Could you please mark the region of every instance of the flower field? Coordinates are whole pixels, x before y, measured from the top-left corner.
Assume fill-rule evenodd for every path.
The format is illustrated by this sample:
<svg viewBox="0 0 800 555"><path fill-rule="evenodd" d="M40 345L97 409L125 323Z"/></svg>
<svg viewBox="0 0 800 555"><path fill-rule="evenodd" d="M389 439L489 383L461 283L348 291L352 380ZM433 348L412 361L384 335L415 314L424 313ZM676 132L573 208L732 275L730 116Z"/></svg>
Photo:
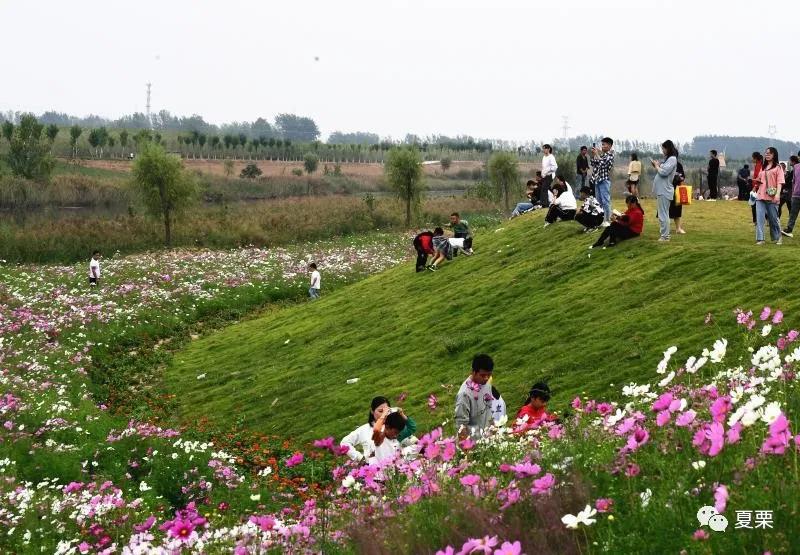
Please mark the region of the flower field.
<svg viewBox="0 0 800 555"><path fill-rule="evenodd" d="M303 298L307 284L306 262L313 260L323 269L323 292L406 260L407 237L373 236L367 238L268 250L176 251L105 260L100 288L90 291L83 266L8 266L0 268L0 524L0 551L19 553L261 553L265 552L460 553L770 553L791 552L798 527L798 458L800 439L797 380L800 340L778 309L746 310L707 316L707 327L724 318L737 321L738 331L695 353L668 346L656 368L643 368L640 383L617 384L607 399L575 398L560 421L525 430L509 420L478 441L456 439L452 423L453 398L409 387L400 400L421 398L442 426L420 432L416 456L371 466L352 466L334 438L320 438L309 446L233 427L222 432L198 422L188 426L170 422L168 411L129 402L152 382L100 375L112 357L156 362L172 338L194 333L199 325L227 310L236 319L268 303ZM709 506L705 525L697 520L701 508Z"/></svg>

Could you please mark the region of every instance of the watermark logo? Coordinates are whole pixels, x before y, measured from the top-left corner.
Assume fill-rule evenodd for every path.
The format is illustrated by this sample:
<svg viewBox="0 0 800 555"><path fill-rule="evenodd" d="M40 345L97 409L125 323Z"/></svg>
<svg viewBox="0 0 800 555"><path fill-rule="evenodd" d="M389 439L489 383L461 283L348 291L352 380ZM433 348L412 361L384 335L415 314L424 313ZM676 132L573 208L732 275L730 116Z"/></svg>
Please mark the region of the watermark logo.
<svg viewBox="0 0 800 555"><path fill-rule="evenodd" d="M700 508L697 514L697 518L701 526L707 526L716 532L725 532L728 526L728 519L723 515L719 514L713 506L705 506Z"/></svg>

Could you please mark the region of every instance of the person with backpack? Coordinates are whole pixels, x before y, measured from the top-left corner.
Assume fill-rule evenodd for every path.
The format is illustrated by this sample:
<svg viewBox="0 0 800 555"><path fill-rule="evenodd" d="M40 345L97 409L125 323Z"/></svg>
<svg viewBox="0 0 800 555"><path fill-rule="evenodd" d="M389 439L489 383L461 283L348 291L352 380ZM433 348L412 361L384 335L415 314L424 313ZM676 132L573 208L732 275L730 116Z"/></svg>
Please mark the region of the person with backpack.
<svg viewBox="0 0 800 555"><path fill-rule="evenodd" d="M433 232L426 230L416 234L413 240L413 245L417 253L416 266L416 272L423 272L426 268L428 257L435 254L432 240L433 236Z"/></svg>

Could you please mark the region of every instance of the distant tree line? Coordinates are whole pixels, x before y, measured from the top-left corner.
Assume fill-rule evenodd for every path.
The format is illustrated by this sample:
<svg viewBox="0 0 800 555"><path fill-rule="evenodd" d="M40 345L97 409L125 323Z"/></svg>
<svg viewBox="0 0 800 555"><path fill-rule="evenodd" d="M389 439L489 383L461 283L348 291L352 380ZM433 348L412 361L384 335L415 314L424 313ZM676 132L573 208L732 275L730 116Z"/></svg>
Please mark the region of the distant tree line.
<svg viewBox="0 0 800 555"><path fill-rule="evenodd" d="M772 146L777 149L782 159L788 159L791 154L796 154L800 149L800 143L762 137L753 137L718 135L695 136L688 153L700 156L707 155L709 151L713 149L725 154L728 159L734 159L749 160L753 151L763 152L767 146Z"/></svg>

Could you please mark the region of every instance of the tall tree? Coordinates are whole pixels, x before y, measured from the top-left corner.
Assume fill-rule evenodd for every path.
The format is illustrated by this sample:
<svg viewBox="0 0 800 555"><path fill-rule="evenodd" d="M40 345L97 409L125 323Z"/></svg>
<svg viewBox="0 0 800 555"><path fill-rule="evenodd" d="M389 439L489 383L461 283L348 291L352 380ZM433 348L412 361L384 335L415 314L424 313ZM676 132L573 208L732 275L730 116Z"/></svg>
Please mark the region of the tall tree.
<svg viewBox="0 0 800 555"><path fill-rule="evenodd" d="M15 127L13 123L9 121L5 121L2 125L2 134L5 139L10 143L12 139L14 128Z"/></svg>
<svg viewBox="0 0 800 555"><path fill-rule="evenodd" d="M70 144L73 150L73 158L77 157L77 142L83 131L79 125L75 124L70 129Z"/></svg>
<svg viewBox="0 0 800 555"><path fill-rule="evenodd" d="M52 146L59 132L58 126L54 124L49 124L46 129L46 134Z"/></svg>
<svg viewBox="0 0 800 555"><path fill-rule="evenodd" d="M489 177L498 195L503 198L506 210L510 210L510 197L519 187L519 179L518 160L514 154L507 152L495 152L490 158L488 164L488 169Z"/></svg>
<svg viewBox="0 0 800 555"><path fill-rule="evenodd" d="M54 166L54 161L50 153L50 145L44 134L44 125L38 122L37 118L32 114L24 114L17 125L13 130L8 152L5 159L13 175L30 179L44 181L48 180Z"/></svg>
<svg viewBox="0 0 800 555"><path fill-rule="evenodd" d="M319 138L320 134L319 130L313 119L292 114L281 114L275 117L276 126L282 135L284 139L286 139L309 143Z"/></svg>
<svg viewBox="0 0 800 555"><path fill-rule="evenodd" d="M123 129L119 134L119 140L121 148L123 151L123 157L124 155L124 151L127 149L128 143L129 134L127 130Z"/></svg>
<svg viewBox="0 0 800 555"><path fill-rule="evenodd" d="M197 192L195 183L183 168L180 158L167 154L163 147L147 140L133 165L133 181L141 196L147 211L150 215L162 219L164 225L165 245L170 247L172 236L172 224L175 217L195 199Z"/></svg>
<svg viewBox="0 0 800 555"><path fill-rule="evenodd" d="M406 205L406 214L405 225L410 226L411 221L412 209L419 206L425 186L422 165L422 161L419 151L414 148L396 148L389 151L385 164L385 171L388 182L397 195Z"/></svg>

